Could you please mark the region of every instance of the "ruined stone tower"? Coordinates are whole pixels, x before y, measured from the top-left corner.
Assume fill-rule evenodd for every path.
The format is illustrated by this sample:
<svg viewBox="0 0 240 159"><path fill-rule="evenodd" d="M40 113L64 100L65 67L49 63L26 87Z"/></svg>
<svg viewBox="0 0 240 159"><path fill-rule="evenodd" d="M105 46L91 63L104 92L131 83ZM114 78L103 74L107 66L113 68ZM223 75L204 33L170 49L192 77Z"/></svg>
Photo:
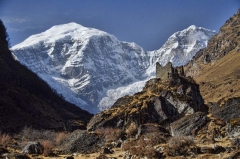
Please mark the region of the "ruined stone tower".
<svg viewBox="0 0 240 159"><path fill-rule="evenodd" d="M172 63L171 62L167 63L163 68L157 61L156 66L156 78L161 78L163 80L168 80L169 74L170 73L174 72L173 71Z"/></svg>
<svg viewBox="0 0 240 159"><path fill-rule="evenodd" d="M171 62L167 63L163 68L157 61L156 66L156 78L161 78L163 80L174 80L178 78L180 76L178 75L185 76L184 71L184 70L183 66L177 67L173 68L175 67L173 67Z"/></svg>

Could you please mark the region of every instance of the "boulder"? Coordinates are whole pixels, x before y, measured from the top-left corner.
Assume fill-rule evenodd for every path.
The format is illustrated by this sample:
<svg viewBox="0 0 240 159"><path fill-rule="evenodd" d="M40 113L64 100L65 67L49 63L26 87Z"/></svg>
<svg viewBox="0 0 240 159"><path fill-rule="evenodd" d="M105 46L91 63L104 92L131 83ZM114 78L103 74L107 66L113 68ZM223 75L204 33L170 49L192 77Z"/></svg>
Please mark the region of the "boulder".
<svg viewBox="0 0 240 159"><path fill-rule="evenodd" d="M226 150L224 147L217 145L213 147L213 153L215 154L219 154L225 152Z"/></svg>
<svg viewBox="0 0 240 159"><path fill-rule="evenodd" d="M74 157L72 156L68 156L64 157L64 159L74 159Z"/></svg>
<svg viewBox="0 0 240 159"><path fill-rule="evenodd" d="M196 112L196 113L189 115L187 115L174 122L170 125L172 136L179 136L186 135L184 136L191 135L196 135L197 131L202 127L210 120L206 115L206 113L202 112Z"/></svg>
<svg viewBox="0 0 240 159"><path fill-rule="evenodd" d="M102 154L112 154L113 152L114 151L110 148L104 148L102 152Z"/></svg>
<svg viewBox="0 0 240 159"><path fill-rule="evenodd" d="M38 142L28 142L27 146L23 149L22 153L29 154L37 154L41 155L42 154L44 149L42 145Z"/></svg>
<svg viewBox="0 0 240 159"><path fill-rule="evenodd" d="M75 152L84 153L91 153L99 151L100 149L104 144L104 139L99 137L97 134L91 133L86 132L88 131L82 130L76 130L72 133L70 134L62 144L59 149L63 154L70 154Z"/></svg>
<svg viewBox="0 0 240 159"><path fill-rule="evenodd" d="M240 98L232 98L225 101L222 100L217 103L210 103L207 105L211 108L210 111L214 117L215 117L225 120L223 121L228 121L230 120L239 118L240 112Z"/></svg>

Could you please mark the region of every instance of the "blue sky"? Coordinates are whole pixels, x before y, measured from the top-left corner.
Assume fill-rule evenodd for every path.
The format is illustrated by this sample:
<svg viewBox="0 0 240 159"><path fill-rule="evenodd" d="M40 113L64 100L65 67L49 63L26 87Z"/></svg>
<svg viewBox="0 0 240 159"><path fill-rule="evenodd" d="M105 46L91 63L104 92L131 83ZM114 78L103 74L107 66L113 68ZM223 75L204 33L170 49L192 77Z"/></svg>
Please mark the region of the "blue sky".
<svg viewBox="0 0 240 159"><path fill-rule="evenodd" d="M119 40L123 41L134 42L143 47L144 49L149 51L159 49L173 32L182 30L193 24L202 27L218 31L228 18L237 12L238 8L240 8L240 0L0 0L0 16L6 27L10 38L11 46L21 42L32 34L36 34L44 31L55 25L63 24L71 22L75 22L84 26L100 29L116 36Z"/></svg>

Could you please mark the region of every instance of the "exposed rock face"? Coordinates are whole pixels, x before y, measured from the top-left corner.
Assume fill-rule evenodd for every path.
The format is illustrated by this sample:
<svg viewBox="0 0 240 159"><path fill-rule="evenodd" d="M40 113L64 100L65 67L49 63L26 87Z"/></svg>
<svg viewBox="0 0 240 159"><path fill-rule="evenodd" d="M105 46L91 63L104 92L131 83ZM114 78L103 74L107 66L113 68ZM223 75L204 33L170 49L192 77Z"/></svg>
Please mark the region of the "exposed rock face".
<svg viewBox="0 0 240 159"><path fill-rule="evenodd" d="M226 121L232 120L240 117L240 98L231 98L226 101L222 100L217 103L209 103L210 111L212 114L212 115L221 119L224 119Z"/></svg>
<svg viewBox="0 0 240 159"><path fill-rule="evenodd" d="M208 63L213 62L221 58L227 54L231 51L235 49L239 44L239 40L238 39L239 35L239 31L238 27L240 24L240 13L237 13L228 20L225 23L220 29L220 32L212 37L209 41L208 44L208 46L204 52L203 59L202 59L204 63Z"/></svg>
<svg viewBox="0 0 240 159"><path fill-rule="evenodd" d="M94 130L100 127L110 127L127 129L133 122L137 127L142 124L149 123L156 123L164 125L176 120L177 119L186 114L192 114L198 111L207 111L206 107L203 103L203 100L199 92L198 87L193 81L184 77L179 77L180 82L181 80L181 84L171 84L171 81L163 81L160 79L152 79L147 82L142 92L137 93L132 96L126 96L118 100L113 106L113 107L98 114L93 117L88 124L87 129L90 131Z"/></svg>
<svg viewBox="0 0 240 159"><path fill-rule="evenodd" d="M29 142L25 148L23 149L22 153L31 154L37 154L41 155L42 154L44 149L42 145L38 142Z"/></svg>
<svg viewBox="0 0 240 159"><path fill-rule="evenodd" d="M196 132L202 128L209 120L209 119L206 115L206 113L200 112L196 112L196 113L189 115L187 115L174 122L170 125L172 136L185 136L192 135L194 136L198 133Z"/></svg>

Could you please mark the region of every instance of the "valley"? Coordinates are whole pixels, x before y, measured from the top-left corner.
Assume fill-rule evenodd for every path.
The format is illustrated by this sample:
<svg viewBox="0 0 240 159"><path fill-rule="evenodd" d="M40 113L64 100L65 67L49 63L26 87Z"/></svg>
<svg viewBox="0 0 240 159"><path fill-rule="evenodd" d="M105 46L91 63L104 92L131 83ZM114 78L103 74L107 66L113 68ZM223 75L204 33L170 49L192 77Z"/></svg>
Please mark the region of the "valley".
<svg viewBox="0 0 240 159"><path fill-rule="evenodd" d="M219 158L228 159L240 158L240 95L239 91L240 67L240 10L227 20L218 33L193 25L172 35L160 49L155 51L145 51L139 46L134 43L122 42L112 35L96 29L84 27L75 23L54 26L43 33L31 36L20 44L9 49L8 36L4 24L0 21L0 87L0 131L0 158L29 159L54 159L58 158L73 159L91 158L100 159L133 159L144 158L149 159L174 158L178 159L185 158ZM99 106L98 102L104 105ZM101 102L104 98L106 102Z"/></svg>

